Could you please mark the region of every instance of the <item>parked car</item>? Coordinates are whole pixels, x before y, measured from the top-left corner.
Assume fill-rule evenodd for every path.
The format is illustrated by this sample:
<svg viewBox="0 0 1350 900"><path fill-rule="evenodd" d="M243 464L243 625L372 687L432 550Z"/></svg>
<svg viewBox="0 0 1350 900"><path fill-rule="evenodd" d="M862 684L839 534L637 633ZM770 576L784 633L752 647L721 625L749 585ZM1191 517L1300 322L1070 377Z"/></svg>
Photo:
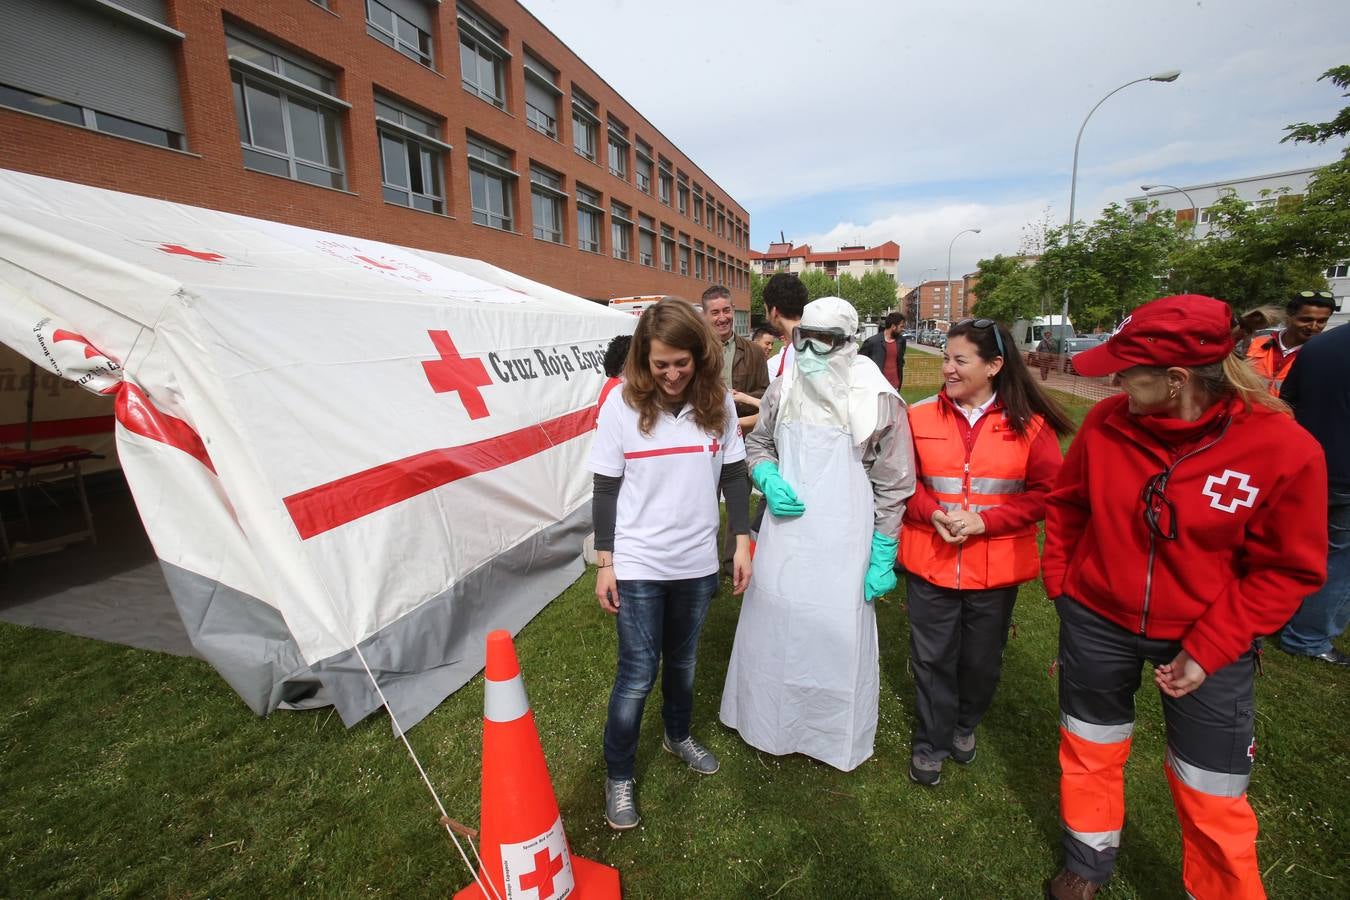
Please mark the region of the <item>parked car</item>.
<svg viewBox="0 0 1350 900"><path fill-rule="evenodd" d="M1028 355L1028 364L1040 370L1042 380L1047 380L1051 371L1058 371L1073 375L1077 374L1072 365L1072 359L1075 354L1100 346L1100 342L1094 334L1089 336L1073 337L1064 340L1064 353L1033 352Z"/></svg>

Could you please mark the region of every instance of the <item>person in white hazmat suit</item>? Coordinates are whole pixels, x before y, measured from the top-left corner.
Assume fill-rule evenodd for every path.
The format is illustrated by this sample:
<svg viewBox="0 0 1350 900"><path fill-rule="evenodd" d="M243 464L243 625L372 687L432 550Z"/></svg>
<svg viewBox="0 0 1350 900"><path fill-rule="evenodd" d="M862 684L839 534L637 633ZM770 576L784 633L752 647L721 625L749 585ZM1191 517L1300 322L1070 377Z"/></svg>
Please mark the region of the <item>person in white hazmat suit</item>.
<svg viewBox="0 0 1350 900"><path fill-rule="evenodd" d="M792 337L795 363L763 395L757 426L746 439L748 466L770 509L758 535L754 571L741 610L720 708L720 718L754 748L777 755L800 752L848 772L872 755L877 719L879 691L878 639L872 600L894 588L897 536L907 499L915 490L911 439L904 403L871 359L858 356L855 338L859 318L850 303L836 296L811 301Z"/></svg>

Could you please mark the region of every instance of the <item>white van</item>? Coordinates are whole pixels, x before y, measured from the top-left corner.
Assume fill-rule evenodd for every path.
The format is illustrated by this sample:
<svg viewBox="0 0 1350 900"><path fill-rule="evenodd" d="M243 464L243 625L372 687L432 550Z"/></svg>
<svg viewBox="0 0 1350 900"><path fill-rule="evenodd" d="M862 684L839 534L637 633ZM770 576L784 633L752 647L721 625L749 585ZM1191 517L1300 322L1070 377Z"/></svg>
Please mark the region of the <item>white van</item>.
<svg viewBox="0 0 1350 900"><path fill-rule="evenodd" d="M1066 330L1062 324L1065 319L1061 314L1016 320L1013 324L1011 330L1016 346L1025 353L1035 351L1042 340L1048 337L1054 340L1076 336L1071 320Z"/></svg>

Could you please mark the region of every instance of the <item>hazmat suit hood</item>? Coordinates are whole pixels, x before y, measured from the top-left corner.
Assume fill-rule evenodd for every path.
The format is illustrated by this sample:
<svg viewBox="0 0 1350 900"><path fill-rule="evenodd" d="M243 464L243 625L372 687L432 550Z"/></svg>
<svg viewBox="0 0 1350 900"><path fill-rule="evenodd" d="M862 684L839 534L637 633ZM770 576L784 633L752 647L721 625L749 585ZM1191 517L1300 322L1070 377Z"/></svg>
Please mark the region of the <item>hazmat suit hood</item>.
<svg viewBox="0 0 1350 900"><path fill-rule="evenodd" d="M858 328L858 318L855 308L847 301L838 297L823 297L806 304L800 324L801 329L840 330L848 338L842 346L829 353L822 353L812 343L797 351L793 366L785 373L779 421L784 424L795 422L839 429L850 433L855 443L861 443L874 432L877 422L877 396L884 393L897 394L871 359L859 356L855 339Z"/></svg>

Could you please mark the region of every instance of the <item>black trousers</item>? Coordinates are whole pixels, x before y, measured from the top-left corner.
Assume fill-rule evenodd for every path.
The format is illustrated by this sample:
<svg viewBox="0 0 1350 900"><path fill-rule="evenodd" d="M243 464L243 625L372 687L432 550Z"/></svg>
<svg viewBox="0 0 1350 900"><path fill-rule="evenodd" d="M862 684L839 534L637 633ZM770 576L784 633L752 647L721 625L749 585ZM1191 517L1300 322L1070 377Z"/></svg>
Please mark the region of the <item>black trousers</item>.
<svg viewBox="0 0 1350 900"><path fill-rule="evenodd" d="M954 734L972 734L990 706L1001 676L1002 664L1018 586L986 590L958 590L941 587L911 574L907 575L907 601L910 626L910 657L916 692L916 709L912 751L938 760L949 756Z"/></svg>

